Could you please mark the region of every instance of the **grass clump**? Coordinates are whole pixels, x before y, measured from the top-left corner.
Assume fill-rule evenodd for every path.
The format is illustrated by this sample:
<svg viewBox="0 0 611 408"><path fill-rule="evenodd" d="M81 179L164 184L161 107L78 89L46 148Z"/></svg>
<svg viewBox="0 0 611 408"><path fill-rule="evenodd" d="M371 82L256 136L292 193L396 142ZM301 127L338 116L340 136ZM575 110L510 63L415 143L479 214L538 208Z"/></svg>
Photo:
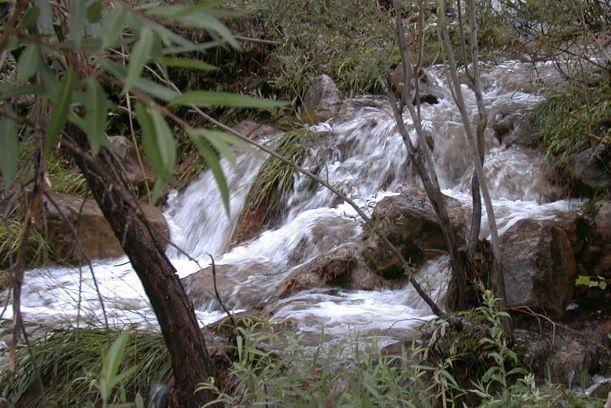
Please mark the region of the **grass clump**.
<svg viewBox="0 0 611 408"><path fill-rule="evenodd" d="M570 187L575 187L568 178L562 176L563 167L571 156L591 148L611 145L610 119L611 115L609 100L611 93L611 84L608 76L598 81L595 85L587 87L573 87L568 90L557 94L536 106L530 114L534 132L540 148L545 153L547 164L560 183Z"/></svg>
<svg viewBox="0 0 611 408"><path fill-rule="evenodd" d="M252 186L247 197L239 224L232 242L239 243L249 239L265 225L275 225L280 221L285 209L285 198L292 188L294 180L294 171L290 166L271 156L263 165ZM275 148L276 152L292 162L299 164L302 160L306 151L312 133L303 129L286 132L279 141Z"/></svg>
<svg viewBox="0 0 611 408"><path fill-rule="evenodd" d="M23 233L23 225L20 220L13 218L9 218L0 225L0 269L9 269L11 262L14 260L20 245L20 240ZM49 243L41 233L35 229L31 229L26 247L26 267L34 267L44 265L49 263L56 259L54 252Z"/></svg>
<svg viewBox="0 0 611 408"><path fill-rule="evenodd" d="M610 122L611 113L609 99L611 95L611 84L608 78L591 87L581 87L557 94L536 106L530 114L540 145L548 158L564 160L572 154L597 146L601 143L611 143Z"/></svg>
<svg viewBox="0 0 611 408"><path fill-rule="evenodd" d="M50 406L71 407L87 405L98 406L101 402L99 390L95 385L102 369L102 354L118 336L119 332L111 332L109 336L105 331L96 329L73 329L54 331L34 341L31 347L45 387L45 394ZM159 382L165 381L171 376L171 363L161 335L156 333L136 333L131 336L124 350L120 370L129 373L122 381L123 389L113 394L108 402L115 403L120 402L126 395L129 400L138 393L146 396L151 386ZM17 357L18 365L14 374L5 369L0 375L0 388L8 406L39 407L42 403L42 397L38 391L34 366L26 349L20 348Z"/></svg>

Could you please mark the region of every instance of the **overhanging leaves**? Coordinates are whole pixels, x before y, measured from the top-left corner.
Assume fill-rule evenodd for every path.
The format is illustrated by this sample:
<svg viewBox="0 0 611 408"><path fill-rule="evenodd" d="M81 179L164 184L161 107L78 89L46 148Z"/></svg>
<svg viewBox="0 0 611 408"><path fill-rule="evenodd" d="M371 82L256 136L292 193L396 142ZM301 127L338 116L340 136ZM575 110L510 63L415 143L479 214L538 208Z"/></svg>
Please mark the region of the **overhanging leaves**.
<svg viewBox="0 0 611 408"><path fill-rule="evenodd" d="M91 148L95 155L98 153L102 145L108 144L104 134L106 127L106 123L108 104L105 93L97 79L92 77L87 80L87 93L85 97L85 107L86 111L85 122L85 130Z"/></svg>
<svg viewBox="0 0 611 408"><path fill-rule="evenodd" d="M18 167L19 148L19 144L16 126L13 120L3 116L0 119L0 169L2 173L4 183L6 187L10 187L14 182Z"/></svg>
<svg viewBox="0 0 611 408"><path fill-rule="evenodd" d="M72 98L72 94L75 81L75 74L73 69L69 68L61 83L59 91L51 112L45 139L45 151L48 153L57 142L58 137L66 122L69 109Z"/></svg>
<svg viewBox="0 0 611 408"><path fill-rule="evenodd" d="M123 93L128 92L132 87L141 74L145 64L150 59L152 50L153 49L154 35L153 31L146 25L142 25L140 31L139 39L138 39L130 56L130 60L126 77L124 83Z"/></svg>
<svg viewBox="0 0 611 408"><path fill-rule="evenodd" d="M171 105L193 105L201 107L221 106L225 107L246 108L271 109L285 107L286 103L279 101L258 98L236 94L224 92L198 91L190 91L182 94L171 101Z"/></svg>

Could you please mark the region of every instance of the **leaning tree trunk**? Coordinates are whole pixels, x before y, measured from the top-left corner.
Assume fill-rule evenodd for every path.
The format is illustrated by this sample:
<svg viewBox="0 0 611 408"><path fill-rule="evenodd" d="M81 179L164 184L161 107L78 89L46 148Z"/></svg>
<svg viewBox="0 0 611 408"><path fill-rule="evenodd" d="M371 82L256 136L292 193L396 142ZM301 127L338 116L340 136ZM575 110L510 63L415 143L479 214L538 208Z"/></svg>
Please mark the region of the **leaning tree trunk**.
<svg viewBox="0 0 611 408"><path fill-rule="evenodd" d="M167 406L178 407L197 407L210 400L211 395L205 392L194 394L196 385L214 375L214 368L209 356L203 336L199 328L192 305L186 294L173 266L165 255L163 239L146 220L136 197L127 187L120 171L120 163L110 151L103 149L96 157L86 151L86 140L78 128L69 125L68 134L77 135L78 143L65 137L62 143L72 154L81 170L94 197L136 271L158 320L172 363L174 378L174 385L167 399Z"/></svg>

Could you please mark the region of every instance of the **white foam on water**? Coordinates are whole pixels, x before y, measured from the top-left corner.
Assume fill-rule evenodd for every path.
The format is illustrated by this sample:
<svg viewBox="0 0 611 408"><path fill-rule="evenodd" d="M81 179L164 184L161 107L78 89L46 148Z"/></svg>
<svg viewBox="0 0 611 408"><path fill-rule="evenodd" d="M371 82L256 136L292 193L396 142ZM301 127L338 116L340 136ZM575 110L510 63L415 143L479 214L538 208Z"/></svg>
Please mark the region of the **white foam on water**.
<svg viewBox="0 0 611 408"><path fill-rule="evenodd" d="M231 213L227 216L212 174L206 171L183 191L171 194L165 212L174 242L198 261L199 265L171 247L167 253L182 278L210 264L208 253L212 254L219 265L241 265L232 294L233 303L247 309L250 300L270 297L292 268L343 243L356 240L361 232L361 223L354 209L339 200L326 188L314 185L304 176L296 173L293 189L286 198L287 212L279 227L262 232L255 238L232 249L228 247L250 187L262 164L262 158L243 154L236 169L223 159L222 165L230 187ZM314 172L345 193L368 213L382 197L420 183L395 127L390 108L382 98L367 97L354 102L337 119L311 127L312 132L322 132L316 145L310 146L301 165ZM301 331L314 333L322 328L336 336L357 331L390 337L409 331L431 317L430 310L410 285L394 290L352 291L323 288L300 292L277 303L275 319L292 319ZM557 200L560 193L545 180L541 154L517 146L505 147L488 130L485 135L485 171L489 179L495 214L501 233L522 218L550 219L581 207L581 201ZM81 291L81 324L101 325L103 320L97 293L89 269L53 267L27 271L22 302L26 319L58 324L75 324L80 285ZM433 158L443 192L470 206L470 179L472 172L459 112L452 100L440 67L434 67L428 71L430 79L443 94L439 104L422 106L423 125L434 141ZM541 100L533 83L557 80L549 64L533 65L510 61L485 70L483 77L485 101L490 118L514 112L524 112ZM110 323L118 326L126 324L149 328L156 327L155 319L138 278L125 258L92 263ZM447 283L447 260L445 256L426 263L417 276L435 299L442 303ZM209 323L223 315L211 306L196 311L201 324ZM474 94L464 86L468 111L475 118L477 110ZM489 235L485 213L481 237ZM405 114L405 121L414 138L411 119Z"/></svg>

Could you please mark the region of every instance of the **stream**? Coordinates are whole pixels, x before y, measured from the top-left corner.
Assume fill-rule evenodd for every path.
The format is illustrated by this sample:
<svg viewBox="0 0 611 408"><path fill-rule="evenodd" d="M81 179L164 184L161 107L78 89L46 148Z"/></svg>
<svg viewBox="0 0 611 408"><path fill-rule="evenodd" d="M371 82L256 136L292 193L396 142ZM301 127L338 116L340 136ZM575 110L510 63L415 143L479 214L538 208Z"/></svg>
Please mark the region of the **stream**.
<svg viewBox="0 0 611 408"><path fill-rule="evenodd" d="M171 247L166 252L182 278L210 264L210 253L218 265L239 265L230 280L235 283L230 298L224 300L236 311L243 310L270 297L295 267L344 243L358 240L363 226L354 210L323 187L315 185L306 177L296 174L292 191L284 198L287 210L277 228L267 230L240 246L229 249L229 244L250 188L263 162L262 156L250 153L241 155L235 168L224 159L222 163L231 192L230 215L226 214L212 174L204 172L184 190L170 194L164 213L170 226L172 241L197 262ZM390 108L383 98L372 96L344 100L345 107L333 120L310 127L321 136L308 150L301 165L338 187L369 213L381 198L420 184L395 126ZM26 320L56 325L100 326L104 324L104 311L111 326L156 329L156 320L137 277L126 258L91 262L93 267L49 267L27 271L23 288L22 309ZM298 292L274 305L274 320L291 320L301 333L318 333L322 328L331 336L363 334L389 339L400 337L432 317L429 309L409 284L396 290L363 291L322 288ZM542 154L517 145L508 146L497 140L489 126L486 135L485 171L489 180L496 218L501 233L522 218L551 219L564 213L581 209L582 201L562 199L561 192L545 180ZM433 157L443 193L471 206L470 181L472 172L459 113L452 99L441 68L433 67L427 71L430 85L441 97L438 104L423 104L421 112L425 128L434 141ZM482 79L489 122L508 115L525 113L544 98L537 91L538 85L560 81L554 67L548 63L530 64L509 61L485 68ZM448 258L444 255L426 262L416 276L433 299L442 303L448 279ZM202 326L224 316L214 305L203 305L195 310ZM477 115L475 96L463 85L468 111ZM482 239L489 235L484 216ZM103 299L104 309L100 305L96 284ZM406 124L411 125L409 114L405 113ZM4 317L11 318L9 309Z"/></svg>

